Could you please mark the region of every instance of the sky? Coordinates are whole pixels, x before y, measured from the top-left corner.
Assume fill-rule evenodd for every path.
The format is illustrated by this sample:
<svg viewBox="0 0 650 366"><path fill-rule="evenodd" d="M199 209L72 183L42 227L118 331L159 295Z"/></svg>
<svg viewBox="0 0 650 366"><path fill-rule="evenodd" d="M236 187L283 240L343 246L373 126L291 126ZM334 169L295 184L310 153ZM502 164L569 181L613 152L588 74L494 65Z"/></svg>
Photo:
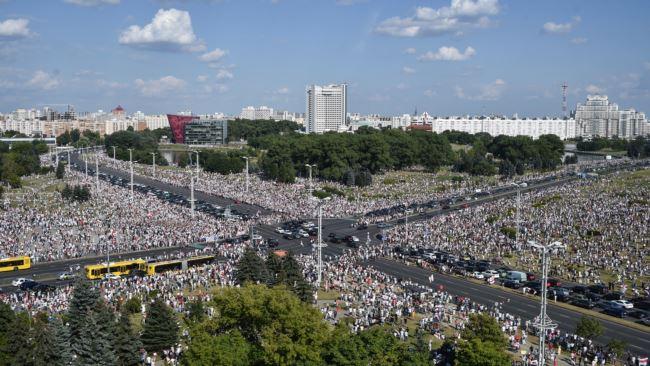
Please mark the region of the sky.
<svg viewBox="0 0 650 366"><path fill-rule="evenodd" d="M17 108L41 108L47 104L63 111L65 103L74 105L78 111L110 110L120 103L129 113L140 110L146 113L172 113L182 110L204 113L238 114L245 105L263 105L295 112L305 111L305 87L310 84L348 83L349 112L395 115L425 111L433 115L494 114L529 116L561 116L562 83L568 84L568 105L571 110L589 94L604 94L624 108L634 108L650 114L650 0L548 0L542 1L488 0L9 0L0 0L0 111L9 112Z"/></svg>

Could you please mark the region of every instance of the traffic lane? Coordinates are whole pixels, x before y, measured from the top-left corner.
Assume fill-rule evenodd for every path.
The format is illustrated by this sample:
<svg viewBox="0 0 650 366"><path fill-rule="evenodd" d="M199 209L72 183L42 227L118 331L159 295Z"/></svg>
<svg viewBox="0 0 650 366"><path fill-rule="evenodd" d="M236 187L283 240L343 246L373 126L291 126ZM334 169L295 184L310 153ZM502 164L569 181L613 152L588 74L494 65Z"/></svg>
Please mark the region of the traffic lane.
<svg viewBox="0 0 650 366"><path fill-rule="evenodd" d="M526 319L532 319L539 314L539 300L529 298L484 285L480 285L463 279L437 273L434 273L434 284L429 283L428 277L434 272L414 266L410 266L394 261L383 259L367 262L378 270L402 279L409 279L424 285L436 287L440 285L444 286L444 290L454 295L466 296L475 301L484 305L493 306L495 302L502 302L504 311ZM644 352L650 349L650 342L648 338L650 331L646 332L603 319L599 319L605 330L604 335L596 339L600 343L605 344L612 339L619 339L625 341L636 352ZM577 322L583 314L579 312L560 307L550 302L547 306L547 313L549 317L558 323L559 329L564 332L574 333Z"/></svg>
<svg viewBox="0 0 650 366"><path fill-rule="evenodd" d="M48 276L55 276L62 272L69 271L71 267L74 268L78 266L82 267L89 264L105 263L106 256L99 256L75 258L67 260L36 263L29 269L9 272L4 272L0 273L0 283L4 283L11 282L13 279L23 277L36 279ZM169 254L173 254L195 250L195 248L189 247L165 247L136 252L110 254L110 261L125 259L142 258L153 258L162 255Z"/></svg>
<svg viewBox="0 0 650 366"><path fill-rule="evenodd" d="M255 215L258 211L261 214L268 214L273 212L259 206L242 203L237 203L233 200L220 196L208 194L195 189L195 199L204 201L222 206L231 206L238 211L251 215ZM154 188L182 195L189 199L190 197L190 189L183 187L176 186L146 177L140 175L134 174L134 183L147 185ZM102 165L100 165L99 173L107 173L130 181L130 173ZM79 158L78 154L71 154L71 160L79 166L84 162Z"/></svg>

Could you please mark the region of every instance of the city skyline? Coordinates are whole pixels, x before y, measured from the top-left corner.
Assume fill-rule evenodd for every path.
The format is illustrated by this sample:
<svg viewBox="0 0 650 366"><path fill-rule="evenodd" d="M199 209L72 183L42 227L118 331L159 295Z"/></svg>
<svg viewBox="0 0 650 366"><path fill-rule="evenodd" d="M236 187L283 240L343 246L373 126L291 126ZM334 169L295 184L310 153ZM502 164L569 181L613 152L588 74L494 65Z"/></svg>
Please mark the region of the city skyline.
<svg viewBox="0 0 650 366"><path fill-rule="evenodd" d="M164 114L186 109L201 113L224 112L234 116L246 105L268 105L278 109L304 113L306 85L346 82L349 86L349 112L395 115L412 112L416 108L437 115L487 114L561 116L561 83L568 82L569 107L586 99L587 94L607 94L625 109L650 110L650 48L643 39L650 26L643 18L650 5L641 1L628 1L614 12L606 10L615 3L559 2L536 4L492 0L436 1L325 0L316 2L285 0L217 1L160 1L130 2L115 0L7 1L0 3L3 15L0 20L0 111L73 103L79 111L103 109L120 104L128 110Z"/></svg>

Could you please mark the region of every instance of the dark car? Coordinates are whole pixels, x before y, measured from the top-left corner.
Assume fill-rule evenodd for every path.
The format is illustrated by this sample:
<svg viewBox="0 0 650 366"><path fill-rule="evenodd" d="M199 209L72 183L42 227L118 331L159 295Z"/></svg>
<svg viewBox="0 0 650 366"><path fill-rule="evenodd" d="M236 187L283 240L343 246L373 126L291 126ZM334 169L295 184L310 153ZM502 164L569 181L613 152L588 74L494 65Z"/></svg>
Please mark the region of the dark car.
<svg viewBox="0 0 650 366"><path fill-rule="evenodd" d="M593 302L586 298L581 298L579 299L575 299L570 301L570 305L571 304L575 306L587 309L592 309L596 306Z"/></svg>
<svg viewBox="0 0 650 366"><path fill-rule="evenodd" d="M597 285L592 285L588 287L589 291L593 293L595 293L601 295L607 294L609 292L608 287L602 284L595 284Z"/></svg>
<svg viewBox="0 0 650 366"><path fill-rule="evenodd" d="M31 280L27 280L20 284L19 288L24 291L31 290L39 284L35 281Z"/></svg>
<svg viewBox="0 0 650 366"><path fill-rule="evenodd" d="M503 285L508 288L517 289L521 288L522 286L523 285L519 282L514 280L507 280L503 282Z"/></svg>
<svg viewBox="0 0 650 366"><path fill-rule="evenodd" d="M364 223L363 223L358 226L357 225L357 230L364 230L368 229L368 224Z"/></svg>
<svg viewBox="0 0 650 366"><path fill-rule="evenodd" d="M552 278L551 278L547 280L547 287L560 287L561 285L561 284L560 280Z"/></svg>
<svg viewBox="0 0 650 366"><path fill-rule="evenodd" d="M613 316L621 318L625 317L627 315L627 311L623 308L612 307L608 307L604 309L603 313Z"/></svg>
<svg viewBox="0 0 650 366"><path fill-rule="evenodd" d="M536 275L533 273L526 273L527 281L532 281L536 280Z"/></svg>
<svg viewBox="0 0 650 366"><path fill-rule="evenodd" d="M269 248L273 248L278 247L279 243L280 242L276 239L275 239L269 238L271 239L267 239L267 244Z"/></svg>
<svg viewBox="0 0 650 366"><path fill-rule="evenodd" d="M341 243L343 240L343 238L336 236L332 236L334 237L330 237L329 241L332 243L337 244Z"/></svg>
<svg viewBox="0 0 650 366"><path fill-rule="evenodd" d="M548 299L549 298L553 299L557 298L558 301L564 302L568 301L570 296L570 292L568 289L560 287L552 287L547 290Z"/></svg>
<svg viewBox="0 0 650 366"><path fill-rule="evenodd" d="M635 308L644 310L649 311L650 311L650 300L644 299L633 299L632 302Z"/></svg>
<svg viewBox="0 0 650 366"><path fill-rule="evenodd" d="M576 285L570 290L573 292L579 294L585 294L589 292L588 288L585 286L580 285Z"/></svg>
<svg viewBox="0 0 650 366"><path fill-rule="evenodd" d="M621 300L625 298L624 294L620 292L612 292L605 294L602 298L605 300Z"/></svg>
<svg viewBox="0 0 650 366"><path fill-rule="evenodd" d="M602 300L602 296L599 294L592 292L588 292L584 295L590 300L596 302Z"/></svg>
<svg viewBox="0 0 650 366"><path fill-rule="evenodd" d="M284 233L283 238L289 240L293 240L294 238L293 234L288 233L290 234L285 234Z"/></svg>
<svg viewBox="0 0 650 366"><path fill-rule="evenodd" d="M629 311L627 315L630 317L632 317L638 319L644 319L649 317L650 315L648 312L641 310L635 309L630 311Z"/></svg>

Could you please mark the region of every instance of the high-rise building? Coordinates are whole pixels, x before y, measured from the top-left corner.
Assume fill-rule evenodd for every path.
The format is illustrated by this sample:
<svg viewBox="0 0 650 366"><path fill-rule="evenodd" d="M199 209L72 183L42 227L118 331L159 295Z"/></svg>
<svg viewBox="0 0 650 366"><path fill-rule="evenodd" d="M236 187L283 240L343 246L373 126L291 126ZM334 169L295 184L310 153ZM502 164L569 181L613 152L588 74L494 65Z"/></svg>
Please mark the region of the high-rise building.
<svg viewBox="0 0 650 366"><path fill-rule="evenodd" d="M210 120L203 119L199 119L185 125L184 130L184 142L189 145L219 145L226 144L228 132L227 125L228 125L227 120L208 119Z"/></svg>
<svg viewBox="0 0 650 366"><path fill-rule="evenodd" d="M273 117L274 112L273 108L270 108L266 106L255 107L251 106L247 106L247 107L241 109L240 118L243 119L253 120L270 119Z"/></svg>
<svg viewBox="0 0 650 366"><path fill-rule="evenodd" d="M306 93L306 116L305 125L308 133L322 133L328 131L337 131L346 129L347 103L347 84L341 84L339 85L332 85L322 86L312 85L307 88Z"/></svg>
<svg viewBox="0 0 650 366"><path fill-rule="evenodd" d="M634 109L620 110L617 104L611 103L606 95L589 95L585 104L578 104L576 110L575 116L577 132L577 136L588 137L592 137L596 136L610 138L616 136L622 138L629 139L645 134L646 117L644 113L635 111Z"/></svg>

